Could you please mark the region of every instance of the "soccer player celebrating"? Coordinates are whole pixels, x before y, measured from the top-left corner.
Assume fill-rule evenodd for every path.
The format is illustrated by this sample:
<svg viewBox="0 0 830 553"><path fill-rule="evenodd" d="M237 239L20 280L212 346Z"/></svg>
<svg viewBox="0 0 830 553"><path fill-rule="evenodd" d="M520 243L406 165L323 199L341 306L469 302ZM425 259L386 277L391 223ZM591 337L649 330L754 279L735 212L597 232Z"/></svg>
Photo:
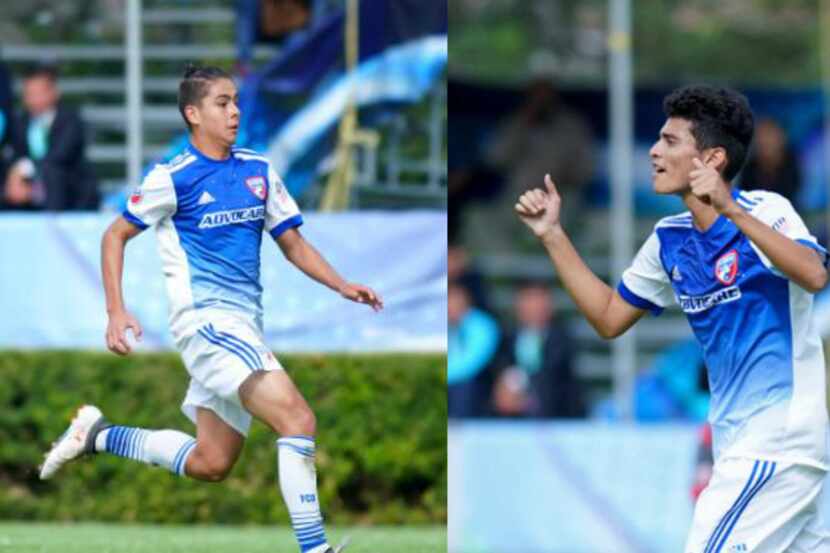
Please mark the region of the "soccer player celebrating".
<svg viewBox="0 0 830 553"><path fill-rule="evenodd" d="M545 190L535 189L522 194L515 207L518 215L541 241L567 291L595 330L604 338L618 337L649 311L657 314L676 299L704 351L711 392L710 420L713 431L714 466L711 480L697 502L685 553L830 551L830 533L820 524L817 500L828 465L824 362L820 337L811 322L812 295L827 284L826 251L817 243L789 202L777 194L761 191L744 193L730 186L746 158L753 131L753 117L745 97L732 90L703 86L678 89L664 99L666 121L651 151L653 187L657 193L679 195L689 211L659 221L614 290L598 279L582 261L560 224L561 199L550 176L545 176Z"/></svg>
<svg viewBox="0 0 830 553"><path fill-rule="evenodd" d="M175 474L212 482L224 480L237 459L253 415L280 436L277 444L280 488L302 553L338 553L327 543L317 497L315 463L315 416L293 382L263 342L260 273L261 234L266 230L276 241L286 258L310 277L341 294L345 298L380 310L384 303L371 288L346 282L301 235L302 215L268 160L251 150L234 147L240 115L236 85L222 69L189 67L180 83L178 104L191 136L185 151L168 163L155 166L129 200L125 212L105 232L102 243L102 266L109 321L106 333L107 347L120 356L132 351L125 332L130 328L138 340L142 331L138 322L124 307L121 284L125 243L148 227L155 226L171 306L170 329L192 380L181 408L196 425L196 438L176 430L151 430L110 424L95 406L82 406L64 435L47 454L40 478L50 478L62 465L85 454L104 452L164 467Z"/></svg>

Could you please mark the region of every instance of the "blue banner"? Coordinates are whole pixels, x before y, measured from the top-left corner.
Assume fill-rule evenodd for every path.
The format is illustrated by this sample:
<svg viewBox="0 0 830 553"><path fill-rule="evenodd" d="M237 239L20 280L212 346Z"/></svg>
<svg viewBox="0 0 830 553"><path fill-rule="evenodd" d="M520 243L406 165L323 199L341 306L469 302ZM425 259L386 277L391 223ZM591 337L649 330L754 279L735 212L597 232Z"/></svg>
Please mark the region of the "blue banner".
<svg viewBox="0 0 830 553"><path fill-rule="evenodd" d="M306 215L302 233L346 279L372 286L384 299L386 306L380 313L346 300L305 276L285 260L274 242L264 235L261 272L266 342L276 351L446 351L446 213L431 211L406 212L371 212ZM0 348L68 348L105 349L106 310L100 274L100 243L102 234L114 217L110 214L84 214L40 215L8 214L0 218L0 248L6 261L0 265L3 316L0 320ZM139 349L171 349L173 345L167 326L167 294L153 231L146 231L129 243L126 251L123 283L126 305L144 327L145 337Z"/></svg>

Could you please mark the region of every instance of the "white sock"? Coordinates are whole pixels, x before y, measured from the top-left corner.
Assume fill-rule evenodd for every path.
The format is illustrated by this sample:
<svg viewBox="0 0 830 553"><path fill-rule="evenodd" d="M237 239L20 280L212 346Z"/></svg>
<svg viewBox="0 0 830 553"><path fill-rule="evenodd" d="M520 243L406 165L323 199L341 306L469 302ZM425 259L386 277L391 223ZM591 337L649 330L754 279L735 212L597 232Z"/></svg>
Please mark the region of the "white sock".
<svg viewBox="0 0 830 553"><path fill-rule="evenodd" d="M321 553L328 548L317 496L315 457L315 444L313 438L305 436L291 436L277 439L278 453L278 466L279 482L284 501L288 509L294 531L302 553Z"/></svg>
<svg viewBox="0 0 830 553"><path fill-rule="evenodd" d="M178 475L185 475L186 460L196 444L196 440L192 436L176 430L147 430L139 428L120 426L113 426L100 431L95 438L95 452L107 452L149 464L163 467Z"/></svg>

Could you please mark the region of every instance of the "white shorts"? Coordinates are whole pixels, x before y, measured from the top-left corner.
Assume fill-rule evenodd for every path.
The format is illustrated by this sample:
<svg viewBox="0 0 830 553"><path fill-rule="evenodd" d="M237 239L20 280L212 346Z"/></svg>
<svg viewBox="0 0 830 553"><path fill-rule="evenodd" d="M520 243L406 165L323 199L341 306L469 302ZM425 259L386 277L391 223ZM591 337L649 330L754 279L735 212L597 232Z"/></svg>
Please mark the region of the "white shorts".
<svg viewBox="0 0 830 553"><path fill-rule="evenodd" d="M695 509L693 522L684 553L801 553L830 551L830 533L822 522L818 499L825 481L825 471L806 465L736 457L720 459L715 463L711 480L699 497Z"/></svg>
<svg viewBox="0 0 830 553"><path fill-rule="evenodd" d="M284 369L266 346L260 333L251 323L239 318L222 317L205 324L196 334L182 339L177 344L185 365L191 377L190 385L182 406L183 413L195 423L197 406L209 409L240 433L247 436L252 416L242 407L238 393L239 387L253 373L259 371L280 370Z"/></svg>

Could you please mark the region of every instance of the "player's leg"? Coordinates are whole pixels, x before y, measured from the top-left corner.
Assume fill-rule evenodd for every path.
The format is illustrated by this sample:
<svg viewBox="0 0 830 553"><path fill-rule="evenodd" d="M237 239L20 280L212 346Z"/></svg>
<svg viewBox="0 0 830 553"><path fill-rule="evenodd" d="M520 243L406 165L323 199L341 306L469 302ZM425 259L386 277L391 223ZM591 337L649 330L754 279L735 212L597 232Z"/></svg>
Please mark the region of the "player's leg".
<svg viewBox="0 0 830 553"><path fill-rule="evenodd" d="M693 524L684 553L785 553L814 515L816 498L820 489L821 471L809 467L788 463L742 458L728 458L715 463L712 479L699 498L695 510Z"/></svg>
<svg viewBox="0 0 830 553"><path fill-rule="evenodd" d="M244 443L244 436L225 422L211 410L203 408L197 408L197 433L196 444L185 461L184 471L186 475L196 479L214 482L222 481L226 478L238 458Z"/></svg>
<svg viewBox="0 0 830 553"><path fill-rule="evenodd" d="M279 483L301 551L305 553L315 553L329 551L327 543L317 493L315 459L315 417L307 403L285 371L277 370L256 373L247 378L239 390L239 397L244 407L254 416L266 424L281 437L277 441Z"/></svg>
<svg viewBox="0 0 830 553"><path fill-rule="evenodd" d="M816 510L786 553L809 553L830 551L830 473L826 473L821 486L822 490L816 502Z"/></svg>
<svg viewBox="0 0 830 553"><path fill-rule="evenodd" d="M107 453L152 465L164 467L175 474L208 481L220 481L226 476L237 459L243 443L243 437L209 410L199 409L197 421L197 439L179 430L167 429L157 430L110 424L97 407L87 405L80 408L69 428L48 453L41 469L41 478L48 479L65 463L86 454Z"/></svg>
<svg viewBox="0 0 830 553"><path fill-rule="evenodd" d="M182 475L183 462L196 442L192 436L172 429L156 430L110 424L96 406L86 405L79 409L67 430L54 444L47 454L40 473L42 479L50 478L65 464L84 455L99 453L107 453L149 464L163 467L178 475Z"/></svg>

